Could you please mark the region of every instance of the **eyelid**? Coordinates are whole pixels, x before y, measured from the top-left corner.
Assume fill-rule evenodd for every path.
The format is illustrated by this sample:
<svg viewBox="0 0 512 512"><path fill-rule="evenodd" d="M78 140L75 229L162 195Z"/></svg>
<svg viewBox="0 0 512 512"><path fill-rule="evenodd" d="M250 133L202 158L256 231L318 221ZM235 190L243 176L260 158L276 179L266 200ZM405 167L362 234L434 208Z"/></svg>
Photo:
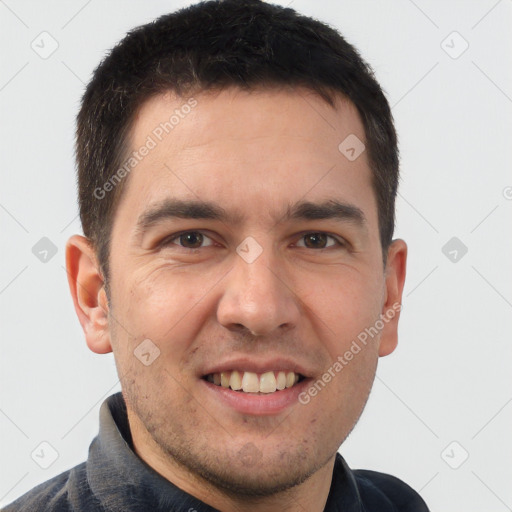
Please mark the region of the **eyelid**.
<svg viewBox="0 0 512 512"><path fill-rule="evenodd" d="M322 231L309 230L299 233L299 240L303 240L304 236L311 234L322 234L327 236L334 240L336 243L327 247L319 249L313 249L318 251L324 249L328 249L335 246L343 247L347 246L347 242L340 237L331 233ZM304 245L299 247L305 247Z"/></svg>
<svg viewBox="0 0 512 512"><path fill-rule="evenodd" d="M207 247L214 245L214 241L212 237L207 235L207 231L202 230L198 229L194 230L188 229L177 232L163 238L161 242L159 242L158 247L164 247L170 245L172 245L188 251L195 250L202 248ZM207 245L203 245L197 248L189 248L181 246L179 243L174 243L175 240L178 239L183 235L189 233L199 233L203 235L204 239L208 239L212 242Z"/></svg>

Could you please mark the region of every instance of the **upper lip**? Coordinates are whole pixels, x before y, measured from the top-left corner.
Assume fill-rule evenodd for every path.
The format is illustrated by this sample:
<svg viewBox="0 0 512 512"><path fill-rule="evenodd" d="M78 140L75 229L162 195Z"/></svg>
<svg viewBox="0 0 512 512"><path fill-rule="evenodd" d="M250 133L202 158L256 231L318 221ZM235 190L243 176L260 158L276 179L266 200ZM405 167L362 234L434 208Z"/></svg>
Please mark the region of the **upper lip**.
<svg viewBox="0 0 512 512"><path fill-rule="evenodd" d="M305 366L289 358L283 357L276 357L263 359L259 359L253 356L250 357L246 356L229 359L204 368L201 373L201 377L211 374L232 371L236 370L241 371L247 371L261 374L268 371L277 371L294 372L303 376L308 377L312 375L312 371Z"/></svg>

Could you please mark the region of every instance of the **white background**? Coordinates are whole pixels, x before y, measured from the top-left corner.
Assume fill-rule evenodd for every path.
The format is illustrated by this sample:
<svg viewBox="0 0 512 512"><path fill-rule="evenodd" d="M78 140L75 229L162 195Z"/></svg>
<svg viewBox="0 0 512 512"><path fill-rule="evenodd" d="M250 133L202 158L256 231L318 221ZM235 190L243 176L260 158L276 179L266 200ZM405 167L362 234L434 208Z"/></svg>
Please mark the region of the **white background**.
<svg viewBox="0 0 512 512"><path fill-rule="evenodd" d="M512 419L511 338L512 303L511 240L512 184L510 144L512 111L511 0L446 1L422 0L355 1L293 0L290 6L306 14L315 16L338 28L372 66L391 103L400 139L402 178L398 207L397 236L407 240L410 251L399 347L393 355L381 360L374 389L363 417L341 450L351 467L385 471L403 479L420 492L433 511L497 512L512 510ZM98 408L105 397L120 389L112 355L96 355L88 350L70 299L64 267L64 246L69 236L82 231L77 216L73 151L75 117L84 87L101 58L129 29L191 2L183 1L48 1L0 0L1 73L0 77L1 161L0 214L1 232L0 301L1 322L0 403L0 505L6 504L36 485L84 460L98 427ZM30 455L45 440L60 454L48 469L39 468ZM60 45L51 56L43 60L30 46L46 30ZM31 251L40 238L47 237L57 246L57 254L44 264ZM454 235L469 249L453 263L441 250ZM464 39L470 46L459 58L451 58L464 47ZM459 465L467 451L469 457L457 470L449 467Z"/></svg>

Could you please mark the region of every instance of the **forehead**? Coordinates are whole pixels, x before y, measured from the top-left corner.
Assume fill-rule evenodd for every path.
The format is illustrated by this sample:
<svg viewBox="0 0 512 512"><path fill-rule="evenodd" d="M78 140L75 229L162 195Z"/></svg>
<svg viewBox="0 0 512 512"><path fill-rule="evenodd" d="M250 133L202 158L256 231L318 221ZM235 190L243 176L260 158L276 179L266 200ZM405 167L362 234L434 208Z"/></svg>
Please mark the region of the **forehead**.
<svg viewBox="0 0 512 512"><path fill-rule="evenodd" d="M313 93L302 89L245 91L233 88L214 92L201 93L191 97L178 97L171 93L155 96L142 105L134 120L130 139L132 151L145 154L130 173L128 185L120 202L130 204L130 209L139 211L148 205L170 196L204 200L216 200L225 205L229 202L237 211L261 214L263 205L279 210L283 202L291 203L300 198L313 199L340 193L340 198L353 203L362 190L371 191L371 176L365 151L355 160L348 159L340 150L340 144L354 137L363 144L365 140L364 128L356 108L352 103L339 97L335 109Z"/></svg>

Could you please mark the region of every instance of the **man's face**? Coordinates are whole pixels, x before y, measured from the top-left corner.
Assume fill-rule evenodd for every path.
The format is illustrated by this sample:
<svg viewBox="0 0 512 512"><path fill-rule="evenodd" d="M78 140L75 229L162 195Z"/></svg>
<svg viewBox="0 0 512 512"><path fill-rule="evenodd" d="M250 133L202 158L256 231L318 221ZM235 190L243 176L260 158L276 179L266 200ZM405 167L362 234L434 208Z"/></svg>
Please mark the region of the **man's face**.
<svg viewBox="0 0 512 512"><path fill-rule="evenodd" d="M336 372L333 367L364 331L375 325L401 292L401 285L383 269L376 203L366 151L352 161L337 148L351 133L364 142L364 130L355 106L344 101L335 110L309 92L259 91L251 93L229 88L219 93L195 95L196 106L184 110L187 99L162 94L144 104L135 120L131 140L132 151L148 144L148 135L156 144L133 169L116 213L112 232L109 334L127 406L136 450L142 455L157 457L164 464L177 464L213 483L240 492L266 494L301 482L331 459L356 422L366 402L374 378L378 356L394 350L395 320L374 336ZM183 114L168 134L154 129L171 118L177 108ZM312 397L307 391L331 368L331 378ZM332 215L311 205L333 206L335 202L345 206L330 209ZM188 203L207 203L211 208L187 208Z"/></svg>

